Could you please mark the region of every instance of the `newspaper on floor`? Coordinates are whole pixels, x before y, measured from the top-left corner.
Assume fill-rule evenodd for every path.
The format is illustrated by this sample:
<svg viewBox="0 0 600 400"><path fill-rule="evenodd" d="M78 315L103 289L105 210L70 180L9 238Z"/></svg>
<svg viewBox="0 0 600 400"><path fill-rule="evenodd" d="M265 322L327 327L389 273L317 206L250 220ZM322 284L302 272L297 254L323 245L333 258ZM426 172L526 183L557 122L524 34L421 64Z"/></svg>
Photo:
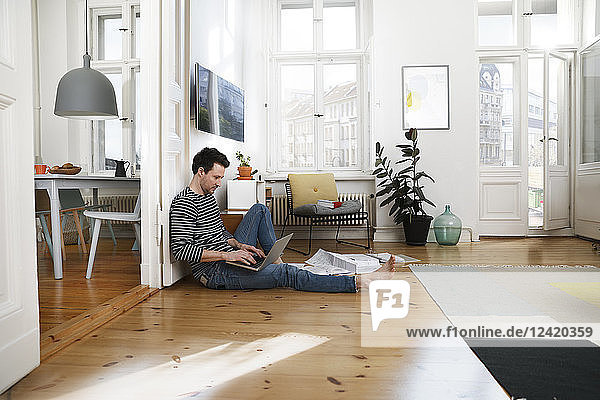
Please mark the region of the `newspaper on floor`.
<svg viewBox="0 0 600 400"><path fill-rule="evenodd" d="M401 263L416 262L421 261L421 260L405 255L401 254L393 256L395 257L394 263ZM382 253L370 253L366 254L367 256L376 258L377 259L381 262L387 262L392 255L389 253L386 252Z"/></svg>
<svg viewBox="0 0 600 400"><path fill-rule="evenodd" d="M315 274L320 275L334 275L351 274L350 272L342 268L330 266L318 266L310 265L303 263L287 263L290 265L295 266L300 269L306 270Z"/></svg>
<svg viewBox="0 0 600 400"><path fill-rule="evenodd" d="M314 273L325 274L362 273L367 273L372 272L380 268L379 260L362 254L340 254L326 251L320 248L306 263L311 266L308 268L304 268Z"/></svg>
<svg viewBox="0 0 600 400"><path fill-rule="evenodd" d="M370 257L366 254L340 254L340 256L350 259L352 262L356 263L356 273L360 274L364 274L373 272L377 270L381 267L380 260L374 257Z"/></svg>

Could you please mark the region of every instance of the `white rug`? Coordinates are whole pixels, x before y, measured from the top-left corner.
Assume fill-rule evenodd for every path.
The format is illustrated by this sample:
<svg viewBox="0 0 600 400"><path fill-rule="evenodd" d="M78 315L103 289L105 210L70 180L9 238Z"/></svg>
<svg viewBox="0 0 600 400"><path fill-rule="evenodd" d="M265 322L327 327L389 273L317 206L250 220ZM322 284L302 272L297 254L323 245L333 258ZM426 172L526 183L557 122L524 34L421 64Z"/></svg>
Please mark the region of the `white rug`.
<svg viewBox="0 0 600 400"><path fill-rule="evenodd" d="M577 324L594 327L594 335L581 338L600 345L600 269L593 266L576 266L508 265L500 266L478 265L452 265L412 264L408 266L454 326L500 326L505 329L511 326L556 326Z"/></svg>

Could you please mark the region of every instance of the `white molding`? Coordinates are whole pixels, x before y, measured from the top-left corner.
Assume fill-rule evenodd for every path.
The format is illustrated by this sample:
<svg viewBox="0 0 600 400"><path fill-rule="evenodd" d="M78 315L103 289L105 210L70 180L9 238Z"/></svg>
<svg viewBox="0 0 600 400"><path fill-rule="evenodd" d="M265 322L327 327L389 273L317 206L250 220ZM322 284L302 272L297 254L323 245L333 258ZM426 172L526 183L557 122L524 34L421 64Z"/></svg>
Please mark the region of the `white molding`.
<svg viewBox="0 0 600 400"><path fill-rule="evenodd" d="M497 177L508 178L513 177L520 178L522 175L522 169L519 165L515 167L498 167L493 169L488 167L484 168L480 166L480 175L483 179L483 177Z"/></svg>
<svg viewBox="0 0 600 400"><path fill-rule="evenodd" d="M0 111L6 110L6 109L16 101L16 99L10 96L6 95L0 93Z"/></svg>
<svg viewBox="0 0 600 400"><path fill-rule="evenodd" d="M0 350L0 358L5 362L10 363L10 368L2 369L4 375L2 381L7 383L6 387L0 386L0 393L3 392L37 367L40 362L39 344L40 338L39 329L37 325L35 328L30 330L14 340L8 343L3 343L3 347ZM32 366L29 360L35 360L35 364Z"/></svg>
<svg viewBox="0 0 600 400"><path fill-rule="evenodd" d="M140 266L141 282L139 282L143 285L149 285L151 280L150 277L150 267L148 263L141 263Z"/></svg>
<svg viewBox="0 0 600 400"><path fill-rule="evenodd" d="M570 237L574 236L574 228L564 228L552 230L534 229L529 228L527 233L527 237Z"/></svg>
<svg viewBox="0 0 600 400"><path fill-rule="evenodd" d="M581 164L577 166L577 175L579 176L600 174L600 162L593 162L595 163L591 163Z"/></svg>
<svg viewBox="0 0 600 400"><path fill-rule="evenodd" d="M334 174L334 179L337 181L376 181L375 176L368 174ZM267 174L263 175L263 181L287 181L287 176L288 172L282 172L275 174ZM330 172L332 171L311 171L307 173L321 173ZM299 173L299 171L289 171L289 173Z"/></svg>
<svg viewBox="0 0 600 400"><path fill-rule="evenodd" d="M157 206L160 202L160 168L161 100L161 31L161 12L162 6L160 1L142 0L140 5L141 9L141 23L144 34L140 36L140 41L144 58L141 59L140 78L141 115L137 117L141 132L144 172L141 184L141 256L142 260L141 267L144 279L149 279L144 284L157 288L162 287L162 266L160 262L161 248L155 236L155 226L158 222L156 212Z"/></svg>
<svg viewBox="0 0 600 400"><path fill-rule="evenodd" d="M399 226L383 226L375 228L374 242L404 242L405 238L403 228ZM463 226L461 232L459 243L479 242L480 234L469 227ZM428 243L432 243L436 242L434 230L432 226L430 226L427 241Z"/></svg>
<svg viewBox="0 0 600 400"><path fill-rule="evenodd" d="M22 249L17 246L8 246L7 251L0 253L0 265L5 265L0 270L0 319L4 319L23 310L22 295L21 290L22 286L16 253ZM20 142L13 136L14 128L14 119L15 107L6 110L6 106L0 116L0 131L5 132L0 138L0 187L7 188L13 188L18 186L18 177L13 170L13 166L18 165L17 157L21 154L13 152ZM19 193L11 190L7 190L0 194L0 221L2 221L0 228L0 237L7 241L14 238L18 239L21 235L20 225L15 212L10 206L20 203ZM5 95L0 95L0 102L4 97L6 101L9 97Z"/></svg>
<svg viewBox="0 0 600 400"><path fill-rule="evenodd" d="M480 181L480 200L479 221L522 221L521 208L521 181L512 181L508 180L502 181L496 180L494 181ZM513 186L514 204L512 211L500 212L491 212L487 210L486 203L489 199L486 190L486 186L492 187L493 186L506 186L507 191L510 186ZM493 216L494 214L498 214L498 216Z"/></svg>
<svg viewBox="0 0 600 400"><path fill-rule="evenodd" d="M379 227L375 227L374 242L404 242L405 238L403 230L400 226L383 226Z"/></svg>
<svg viewBox="0 0 600 400"><path fill-rule="evenodd" d="M15 51L14 47L15 39L14 35L15 29L14 22L16 19L14 1L10 0L0 0L0 64L5 66L11 70L15 70Z"/></svg>
<svg viewBox="0 0 600 400"><path fill-rule="evenodd" d="M576 235L597 240L600 240L600 221L594 221L582 219L576 219L575 221L576 231Z"/></svg>
<svg viewBox="0 0 600 400"><path fill-rule="evenodd" d="M340 231L339 238L344 240L347 239L357 240L358 241L362 239L366 241L366 226L341 226ZM313 240L333 240L335 237L336 227L332 226L313 226L313 231L312 236ZM309 226L288 226L286 227L285 234L294 233L294 240L299 239L306 240L309 236ZM282 225L274 225L276 235L281 234ZM370 233L373 234L374 229L372 227Z"/></svg>

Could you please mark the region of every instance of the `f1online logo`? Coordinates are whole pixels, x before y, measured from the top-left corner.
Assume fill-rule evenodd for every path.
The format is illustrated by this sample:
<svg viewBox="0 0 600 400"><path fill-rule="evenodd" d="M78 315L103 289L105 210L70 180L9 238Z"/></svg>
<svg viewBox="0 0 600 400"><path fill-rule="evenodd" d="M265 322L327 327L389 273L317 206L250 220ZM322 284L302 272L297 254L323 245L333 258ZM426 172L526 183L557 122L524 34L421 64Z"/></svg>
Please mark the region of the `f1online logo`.
<svg viewBox="0 0 600 400"><path fill-rule="evenodd" d="M400 319L406 317L409 311L410 289L409 283L403 280L376 280L369 283L369 291L372 325L373 331L377 331L380 324L384 319L389 319L396 318Z"/></svg>

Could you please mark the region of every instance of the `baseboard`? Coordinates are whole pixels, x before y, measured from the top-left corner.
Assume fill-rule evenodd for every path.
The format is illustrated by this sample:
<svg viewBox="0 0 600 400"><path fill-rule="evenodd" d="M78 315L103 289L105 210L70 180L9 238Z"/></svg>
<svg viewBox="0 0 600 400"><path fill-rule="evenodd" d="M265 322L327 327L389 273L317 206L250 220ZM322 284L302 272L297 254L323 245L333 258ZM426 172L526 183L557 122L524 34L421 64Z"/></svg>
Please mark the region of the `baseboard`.
<svg viewBox="0 0 600 400"><path fill-rule="evenodd" d="M69 345L81 339L86 335L102 325L116 317L158 292L159 289L149 287L145 285L139 285L127 291L121 295L109 300L98 306L81 314L58 326L53 328L41 335L40 348L40 359L43 361Z"/></svg>
<svg viewBox="0 0 600 400"><path fill-rule="evenodd" d="M569 237L574 236L574 232L573 228L564 228L562 229L548 230L548 231L541 229L528 229L527 237L531 237Z"/></svg>
<svg viewBox="0 0 600 400"><path fill-rule="evenodd" d="M346 227L342 226L338 237L343 240L350 239L366 239L366 226L348 226ZM336 231L337 227L319 226L313 226L312 238L318 240L331 240L335 239ZM309 226L287 226L284 234L294 233L294 239L309 239ZM274 226L276 235L279 237L283 226ZM373 227L371 230L371 236L373 233Z"/></svg>
<svg viewBox="0 0 600 400"><path fill-rule="evenodd" d="M575 219L575 234L588 238L596 240L600 240L600 222L596 221L580 219Z"/></svg>
<svg viewBox="0 0 600 400"><path fill-rule="evenodd" d="M405 242L405 237L403 227L395 225L396 226L381 226L375 228L374 242ZM479 234L475 233L471 228L463 226L459 242L479 242ZM435 235L433 228L430 228L428 235L427 242L436 242Z"/></svg>
<svg viewBox="0 0 600 400"><path fill-rule="evenodd" d="M113 229L116 239L123 238L131 239L135 238L135 233L134 229L133 224L122 224L118 225L113 223ZM99 238L111 238L110 232L106 223L103 223L101 227Z"/></svg>
<svg viewBox="0 0 600 400"><path fill-rule="evenodd" d="M39 365L38 351L39 331L37 327L31 330L15 340L9 343L2 343L3 347L0 351L0 358L3 363L10 363L2 366L2 382L6 382L0 388L0 395ZM33 367L29 364L31 360L37 360Z"/></svg>

